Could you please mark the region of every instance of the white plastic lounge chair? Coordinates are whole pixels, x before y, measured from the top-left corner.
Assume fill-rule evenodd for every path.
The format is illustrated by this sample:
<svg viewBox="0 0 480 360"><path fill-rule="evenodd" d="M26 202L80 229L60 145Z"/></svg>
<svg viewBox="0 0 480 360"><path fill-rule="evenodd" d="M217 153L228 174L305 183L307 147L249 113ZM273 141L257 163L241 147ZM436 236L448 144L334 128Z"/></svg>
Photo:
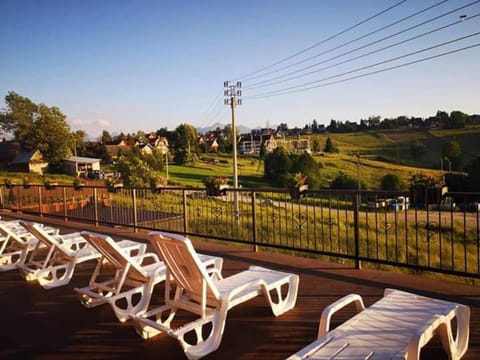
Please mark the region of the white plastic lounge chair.
<svg viewBox="0 0 480 360"><path fill-rule="evenodd" d="M28 254L27 258L23 264L19 264L18 267L27 281L38 281L43 288L49 289L65 285L69 283L73 275L76 264L99 258L101 255L92 247L87 242L80 234L79 232L65 235L50 235L38 224L24 222L20 223L39 240L34 249ZM147 245L127 240L123 240L116 243L126 251L138 253L144 253ZM39 244L43 244L45 248L40 248Z"/></svg>
<svg viewBox="0 0 480 360"><path fill-rule="evenodd" d="M124 323L129 317L141 315L146 311L149 305L154 286L166 278L166 266L154 253L147 253L136 256L130 256L122 250L112 238L106 235L87 232L80 233L102 256L99 260L87 287L74 289L78 292L82 304L89 308L108 302L119 320ZM201 260L206 268L214 268L218 273L222 270L223 258L201 255ZM113 278L105 277L101 270L108 264L115 269ZM140 293L140 299L135 298ZM105 280L99 281L102 276Z"/></svg>
<svg viewBox="0 0 480 360"><path fill-rule="evenodd" d="M383 298L366 309L360 296L356 294L350 294L340 299L326 308L321 316L317 340L290 357L286 360L314 359L419 359L421 349L434 335L438 334L449 359L460 359L468 349L470 310L467 306L451 302L425 297L402 291L387 288ZM359 313L333 330L329 331L331 317L335 312L354 302ZM451 322L455 317L457 324L456 336L453 338Z"/></svg>
<svg viewBox="0 0 480 360"><path fill-rule="evenodd" d="M144 338L149 338L160 333L168 334L179 341L188 359L198 359L214 351L219 347L223 333L228 310L237 305L255 297L263 292L275 316L280 315L295 306L298 288L299 279L297 275L252 266L247 270L223 279L219 273L216 281L208 275L189 239L177 235L157 232L149 233L149 239L156 250L167 265L167 278L165 288L165 305L148 311L143 315L134 319L137 332ZM198 319L176 328L171 326L178 309L199 315ZM206 338L202 330L211 325L211 330ZM286 294L282 294L282 285L288 285L288 290ZM174 297L170 294L174 281L176 285ZM271 292L275 292L276 303L272 297Z"/></svg>
<svg viewBox="0 0 480 360"><path fill-rule="evenodd" d="M33 250L37 244L38 240L20 224L20 222L15 220L11 221L6 221L0 220L0 272L16 269L19 264L23 264L29 251ZM58 230L48 227L42 227L50 234L58 234Z"/></svg>

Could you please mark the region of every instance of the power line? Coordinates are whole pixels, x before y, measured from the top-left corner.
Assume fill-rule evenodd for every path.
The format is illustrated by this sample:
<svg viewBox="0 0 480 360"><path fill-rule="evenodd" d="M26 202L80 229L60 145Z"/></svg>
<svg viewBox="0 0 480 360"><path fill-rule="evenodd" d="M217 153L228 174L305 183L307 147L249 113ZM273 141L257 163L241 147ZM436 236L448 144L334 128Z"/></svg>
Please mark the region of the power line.
<svg viewBox="0 0 480 360"><path fill-rule="evenodd" d="M200 129L200 127L204 127L209 124L212 124L219 115L220 114L222 110L224 110L223 104L224 103L219 101L223 94L223 89L222 87L210 104L206 111L202 114L201 118L204 119L198 126Z"/></svg>
<svg viewBox="0 0 480 360"><path fill-rule="evenodd" d="M215 114L210 117L205 121L204 121L200 127L203 127L213 125L221 115L222 115L228 110L222 105L224 105L223 102L218 104L222 104L220 105L222 106L218 108Z"/></svg>
<svg viewBox="0 0 480 360"><path fill-rule="evenodd" d="M208 115L208 113L214 108L212 108L218 101L222 95L223 93L223 88L220 89L220 90L213 100L210 105L205 112L204 115Z"/></svg>
<svg viewBox="0 0 480 360"><path fill-rule="evenodd" d="M292 90L300 86L293 87L256 95L250 96L247 99L258 99L289 94L306 91L317 88L329 86L335 84L352 80L384 72L430 60L463 51L480 46L480 42L472 45L431 56L419 59L409 62L378 70L363 74L358 75L351 77L334 81L329 83ZM341 76L357 71L363 70L368 67L376 66L382 63L393 61L392 59L386 61L344 73L308 83L310 84ZM479 32L448 42L449 43L462 40L468 37L479 35L480 31ZM397 60L403 57L411 56L413 54L408 54L401 57L394 58ZM444 45L439 45L435 47L443 46ZM434 48L432 46L428 49ZM301 86L307 85L306 83ZM420 53L418 51L414 53Z"/></svg>
<svg viewBox="0 0 480 360"><path fill-rule="evenodd" d="M335 38L363 24L391 10L397 7L408 0L402 0L395 4L351 26L325 39L310 46L276 62L272 64L259 69L253 72L246 74L237 78L247 80L253 75L268 69L285 62L314 48Z"/></svg>
<svg viewBox="0 0 480 360"><path fill-rule="evenodd" d="M319 69L295 76L285 78L286 76L301 72L332 60L341 57L369 46L377 41L341 54L308 66L271 79L256 83L246 89L252 90L293 80L307 76L312 74L357 60L365 57L406 43L445 29L464 22L479 17L480 13L468 17L434 29L412 37L378 49L356 56L352 58L323 67ZM391 37L390 35L384 39ZM277 80L282 79L284 80Z"/></svg>
<svg viewBox="0 0 480 360"><path fill-rule="evenodd" d="M292 67L302 64L311 60L318 57L339 49L346 46L384 30L416 16L443 4L449 0L442 0L440 2L416 12L392 23L384 26L380 28L339 45L315 55L294 63L287 65L275 70L266 73L251 77L245 81L247 81L263 77L274 74ZM382 41L389 37L378 40L378 41ZM460 8L455 10L456 11L462 8ZM398 35L398 33L392 36Z"/></svg>

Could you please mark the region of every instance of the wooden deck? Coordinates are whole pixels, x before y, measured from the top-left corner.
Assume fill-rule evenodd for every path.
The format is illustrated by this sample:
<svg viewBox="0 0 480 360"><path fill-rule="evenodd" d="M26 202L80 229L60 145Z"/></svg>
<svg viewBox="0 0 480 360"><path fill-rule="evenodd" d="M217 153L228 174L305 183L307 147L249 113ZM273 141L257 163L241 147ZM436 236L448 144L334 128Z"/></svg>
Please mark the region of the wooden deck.
<svg viewBox="0 0 480 360"><path fill-rule="evenodd" d="M246 269L250 265L258 265L300 274L300 285L297 304L294 309L277 318L273 316L264 299L260 297L236 307L229 312L221 347L206 359L284 359L315 339L320 313L326 305L347 294L354 292L363 296L366 306L381 298L385 287L396 288L469 305L472 311L469 349L464 359L480 359L480 287L460 284L443 280L433 280L425 277L374 270L357 270L338 264L327 263L316 260L266 252L255 253L247 249L198 241L193 242L198 251L224 257L224 276ZM167 336L159 336L150 340L142 340L129 323L119 324L108 305L90 309L82 307L73 288L86 286L95 263L91 262L79 265L70 285L48 291L35 284L27 284L17 271L0 273L0 303L2 325L0 329L0 358L46 359L184 359L183 352L176 341ZM39 221L59 227L66 233L85 229L110 234L118 239L125 238L142 240L144 233L134 233L127 229L107 227L95 227L83 224L21 215L25 219ZM447 359L437 338L422 351L422 359ZM337 321L345 320L352 312L352 308L339 313ZM155 291L155 298L161 299L162 293L160 288ZM10 213L0 213L4 219L12 218Z"/></svg>

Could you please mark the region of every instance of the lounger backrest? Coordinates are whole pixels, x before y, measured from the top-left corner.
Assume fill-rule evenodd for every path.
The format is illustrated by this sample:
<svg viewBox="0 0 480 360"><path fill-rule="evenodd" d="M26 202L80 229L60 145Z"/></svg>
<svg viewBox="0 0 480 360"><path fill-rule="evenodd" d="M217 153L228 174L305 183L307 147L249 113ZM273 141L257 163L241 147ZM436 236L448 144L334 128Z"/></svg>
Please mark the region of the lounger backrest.
<svg viewBox="0 0 480 360"><path fill-rule="evenodd" d="M220 295L217 288L209 276L204 265L202 263L193 247L191 241L187 238L174 234L158 232L151 232L148 236L151 243L155 250L160 256L175 279L179 284L192 298L196 298L198 301L202 301L202 292L204 285L206 289L206 296L209 303L215 302L217 305L220 301Z"/></svg>
<svg viewBox="0 0 480 360"><path fill-rule="evenodd" d="M12 239L18 243L19 245L23 245L24 246L28 243L25 241L6 226L5 225L4 223L0 223L0 235L6 239L8 238Z"/></svg>
<svg viewBox="0 0 480 360"><path fill-rule="evenodd" d="M4 225L5 224L0 223L0 235L6 239L8 239L9 238L14 240L20 244L24 244L25 242L12 231Z"/></svg>
<svg viewBox="0 0 480 360"><path fill-rule="evenodd" d="M73 258L71 254L56 240L50 235L38 224L25 222L21 222L22 227L23 226L41 242L45 244L48 248L54 247L59 250L62 254L68 258Z"/></svg>
<svg viewBox="0 0 480 360"><path fill-rule="evenodd" d="M95 233L85 232L81 232L81 236L86 239L91 246L92 246L117 269L125 269L129 264L129 277L144 282L148 281L148 277L141 267L126 254L116 243L110 236Z"/></svg>

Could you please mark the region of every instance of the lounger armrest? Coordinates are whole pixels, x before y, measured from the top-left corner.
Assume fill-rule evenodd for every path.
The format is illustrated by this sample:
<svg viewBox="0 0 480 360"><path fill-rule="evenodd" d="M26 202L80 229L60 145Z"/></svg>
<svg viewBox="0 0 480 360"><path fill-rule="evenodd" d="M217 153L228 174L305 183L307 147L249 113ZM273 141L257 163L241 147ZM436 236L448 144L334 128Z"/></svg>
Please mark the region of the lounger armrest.
<svg viewBox="0 0 480 360"><path fill-rule="evenodd" d="M350 294L341 298L325 308L322 312L320 320L318 333L317 337L319 338L329 332L330 328L330 322L333 315L338 311L342 309L351 303L355 303L357 312L358 313L364 310L365 308L363 301L360 295L356 294Z"/></svg>
<svg viewBox="0 0 480 360"><path fill-rule="evenodd" d="M133 261L140 265L143 265L143 263L146 259L151 258L152 260L152 262L156 263L160 262L160 260L158 256L156 254L152 253L145 253L147 254L143 254L132 257Z"/></svg>
<svg viewBox="0 0 480 360"><path fill-rule="evenodd" d="M254 290L260 286L266 283L261 279L255 279L235 288L231 291L228 294L228 299L227 303L236 296L241 293L248 289L252 289Z"/></svg>
<svg viewBox="0 0 480 360"><path fill-rule="evenodd" d="M56 239L63 246L69 250L75 252L87 246L89 246L89 244L83 237L79 236L75 237L71 236L67 238L64 236L58 235Z"/></svg>
<svg viewBox="0 0 480 360"><path fill-rule="evenodd" d="M77 232L78 233L73 233L61 235L54 235L58 238L62 240L60 241L67 242L80 242L78 241L86 242L86 240Z"/></svg>

